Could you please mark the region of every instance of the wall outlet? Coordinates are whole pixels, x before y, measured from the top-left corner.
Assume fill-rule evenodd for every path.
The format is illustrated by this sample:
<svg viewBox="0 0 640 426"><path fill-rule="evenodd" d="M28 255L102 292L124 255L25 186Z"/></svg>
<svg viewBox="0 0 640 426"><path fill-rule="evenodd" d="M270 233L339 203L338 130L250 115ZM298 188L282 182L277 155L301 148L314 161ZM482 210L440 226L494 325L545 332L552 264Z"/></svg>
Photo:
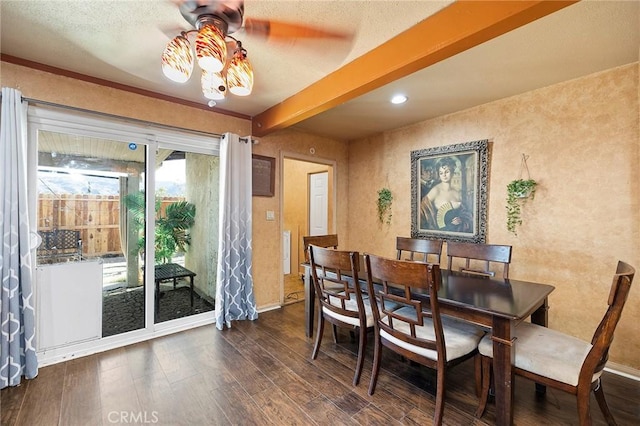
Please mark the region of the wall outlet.
<svg viewBox="0 0 640 426"><path fill-rule="evenodd" d="M270 210L267 210L266 213L266 219L267 221L271 221L275 220L275 212Z"/></svg>

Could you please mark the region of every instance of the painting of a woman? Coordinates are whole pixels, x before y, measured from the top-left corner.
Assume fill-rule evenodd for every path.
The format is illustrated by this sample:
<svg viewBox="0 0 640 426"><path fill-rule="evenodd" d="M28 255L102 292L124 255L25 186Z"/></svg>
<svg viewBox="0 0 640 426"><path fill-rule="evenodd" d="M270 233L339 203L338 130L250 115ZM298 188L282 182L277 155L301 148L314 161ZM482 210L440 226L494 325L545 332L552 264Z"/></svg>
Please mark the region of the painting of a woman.
<svg viewBox="0 0 640 426"><path fill-rule="evenodd" d="M421 228L426 229L438 230L456 232L470 232L473 226L472 221L473 219L472 212L467 209L464 204L462 198L461 188L452 184L453 179L457 169L459 169L454 158L450 157L445 157L436 162L436 169L438 178L438 182L423 197L420 204L421 218Z"/></svg>
<svg viewBox="0 0 640 426"><path fill-rule="evenodd" d="M479 140L464 143L420 149L411 152L411 237L416 238L441 239L449 241L463 241L484 243L486 231L487 180L488 162L488 140Z"/></svg>

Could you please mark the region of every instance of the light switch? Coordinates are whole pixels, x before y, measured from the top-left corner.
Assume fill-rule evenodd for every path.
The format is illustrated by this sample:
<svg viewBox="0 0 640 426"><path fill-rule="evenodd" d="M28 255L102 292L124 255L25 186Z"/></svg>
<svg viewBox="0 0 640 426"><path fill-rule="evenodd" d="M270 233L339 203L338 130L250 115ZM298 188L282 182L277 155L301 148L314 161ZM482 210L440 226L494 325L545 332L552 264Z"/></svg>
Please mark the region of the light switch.
<svg viewBox="0 0 640 426"><path fill-rule="evenodd" d="M266 212L266 219L267 221L271 221L275 220L275 215L274 211L268 210Z"/></svg>

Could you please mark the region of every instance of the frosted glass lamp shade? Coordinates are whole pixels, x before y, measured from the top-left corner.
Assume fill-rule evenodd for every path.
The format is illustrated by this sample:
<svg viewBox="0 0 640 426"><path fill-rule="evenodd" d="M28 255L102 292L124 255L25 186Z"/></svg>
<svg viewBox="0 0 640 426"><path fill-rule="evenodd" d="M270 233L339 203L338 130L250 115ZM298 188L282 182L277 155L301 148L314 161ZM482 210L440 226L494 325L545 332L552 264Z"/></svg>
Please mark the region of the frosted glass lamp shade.
<svg viewBox="0 0 640 426"><path fill-rule="evenodd" d="M216 100L220 100L225 98L226 94L226 86L225 81L223 77L220 73L216 72L212 73L204 70L202 72L201 83L203 94L207 99Z"/></svg>
<svg viewBox="0 0 640 426"><path fill-rule="evenodd" d="M211 72L219 72L223 70L225 64L227 53L227 47L224 36L220 29L212 25L204 25L198 32L195 46L199 66L204 70Z"/></svg>
<svg viewBox="0 0 640 426"><path fill-rule="evenodd" d="M162 69L165 76L173 81L180 83L184 83L190 78L194 64L194 57L191 50L191 46L188 39L182 35L179 35L168 43L162 55Z"/></svg>
<svg viewBox="0 0 640 426"><path fill-rule="evenodd" d="M246 51L242 50L239 50L235 52L227 70L227 81L230 93L239 96L246 96L251 94L254 80L252 67L246 56Z"/></svg>

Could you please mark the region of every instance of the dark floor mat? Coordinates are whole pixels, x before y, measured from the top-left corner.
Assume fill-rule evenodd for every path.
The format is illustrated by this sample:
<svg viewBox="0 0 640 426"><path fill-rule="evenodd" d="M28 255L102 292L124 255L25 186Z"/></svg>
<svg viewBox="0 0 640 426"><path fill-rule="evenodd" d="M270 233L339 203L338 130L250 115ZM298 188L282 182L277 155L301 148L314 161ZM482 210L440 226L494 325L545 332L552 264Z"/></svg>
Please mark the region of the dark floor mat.
<svg viewBox="0 0 640 426"><path fill-rule="evenodd" d="M142 288L128 290L114 291L103 296L103 314L102 337L104 337L144 328L144 294ZM195 314L214 310L214 306L194 292L194 300L193 307L190 306L190 291L188 287L179 287L174 290L168 290L161 293L158 318L157 322L162 322Z"/></svg>

